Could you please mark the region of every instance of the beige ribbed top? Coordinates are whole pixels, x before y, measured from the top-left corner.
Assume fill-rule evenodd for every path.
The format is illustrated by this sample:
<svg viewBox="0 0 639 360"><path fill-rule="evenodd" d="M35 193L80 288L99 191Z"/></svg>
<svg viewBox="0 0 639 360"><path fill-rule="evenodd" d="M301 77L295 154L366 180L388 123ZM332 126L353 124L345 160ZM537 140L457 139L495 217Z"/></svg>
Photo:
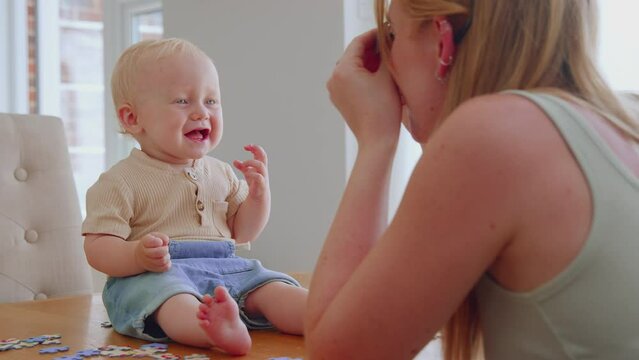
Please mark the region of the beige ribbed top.
<svg viewBox="0 0 639 360"><path fill-rule="evenodd" d="M135 240L150 232L161 232L176 240L183 239L230 239L233 235L227 224L227 218L235 214L239 206L248 196L248 187L246 182L237 178L230 165L209 156L196 160L192 167L180 171L168 164L150 157L138 149L133 149L129 157L119 162L100 176L97 182L88 190L86 199L87 215L82 227L82 234L109 234L128 240Z"/></svg>

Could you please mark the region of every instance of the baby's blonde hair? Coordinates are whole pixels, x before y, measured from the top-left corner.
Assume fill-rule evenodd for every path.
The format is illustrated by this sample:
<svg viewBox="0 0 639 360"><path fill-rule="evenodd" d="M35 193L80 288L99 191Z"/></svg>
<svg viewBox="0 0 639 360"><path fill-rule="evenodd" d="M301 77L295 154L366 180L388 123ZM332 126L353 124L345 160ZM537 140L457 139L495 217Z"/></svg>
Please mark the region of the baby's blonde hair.
<svg viewBox="0 0 639 360"><path fill-rule="evenodd" d="M146 40L136 43L125 50L120 56L114 68L111 78L111 85L112 99L116 110L122 105L133 101L135 93L135 83L136 75L146 63L177 54L184 54L208 57L204 52L195 45L187 40L176 38L166 38L168 39L150 40Z"/></svg>

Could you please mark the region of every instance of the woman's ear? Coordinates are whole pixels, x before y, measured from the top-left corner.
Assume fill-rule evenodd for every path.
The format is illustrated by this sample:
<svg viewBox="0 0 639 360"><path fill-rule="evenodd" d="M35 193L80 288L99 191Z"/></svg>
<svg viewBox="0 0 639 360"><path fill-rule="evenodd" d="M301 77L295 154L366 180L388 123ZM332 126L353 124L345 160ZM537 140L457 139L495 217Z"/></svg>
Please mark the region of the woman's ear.
<svg viewBox="0 0 639 360"><path fill-rule="evenodd" d="M454 40L454 35L452 25L445 16L438 16L433 19L437 31L439 40L438 45L438 66L436 70L436 77L441 80L445 79L454 60L454 58L456 47Z"/></svg>
<svg viewBox="0 0 639 360"><path fill-rule="evenodd" d="M128 103L126 103L118 107L117 112L118 118L121 125L125 132L134 135L142 131L142 128L138 121L137 115L132 105Z"/></svg>

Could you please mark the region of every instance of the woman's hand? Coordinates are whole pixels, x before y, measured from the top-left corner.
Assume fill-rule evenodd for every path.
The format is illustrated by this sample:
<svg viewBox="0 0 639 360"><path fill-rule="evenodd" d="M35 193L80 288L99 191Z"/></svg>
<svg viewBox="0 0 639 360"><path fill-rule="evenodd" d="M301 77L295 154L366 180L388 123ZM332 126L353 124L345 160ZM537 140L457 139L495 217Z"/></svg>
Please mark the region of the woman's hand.
<svg viewBox="0 0 639 360"><path fill-rule="evenodd" d="M386 66L382 62L376 72L368 71L371 56L380 56L375 54L376 42L376 30L371 30L356 37L347 48L342 57L338 62L327 85L331 100L344 118L357 139L360 147L370 144L387 144L396 145L399 135L402 111L400 97L395 84Z"/></svg>

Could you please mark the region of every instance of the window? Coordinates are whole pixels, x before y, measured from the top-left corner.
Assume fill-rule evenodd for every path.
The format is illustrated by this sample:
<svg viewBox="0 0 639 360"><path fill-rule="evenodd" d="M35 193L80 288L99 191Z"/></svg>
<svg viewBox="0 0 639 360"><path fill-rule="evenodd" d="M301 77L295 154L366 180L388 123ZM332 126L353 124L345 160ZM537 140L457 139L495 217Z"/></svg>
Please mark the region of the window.
<svg viewBox="0 0 639 360"><path fill-rule="evenodd" d="M83 214L86 191L106 168L128 154L133 141L118 138L117 125L112 108L105 81L110 74L110 67L122 50L131 44L140 40L162 38L163 32L161 0L10 0L0 3L0 29L3 34L0 38L0 78L6 79L0 86L0 111L20 113L38 113L57 116L63 120L77 190ZM105 45L104 39L113 39L115 34L121 38L115 47L111 44ZM119 16L106 16L115 13ZM127 151L117 151L123 148Z"/></svg>
<svg viewBox="0 0 639 360"><path fill-rule="evenodd" d="M161 0L109 0L104 3L105 45L105 77L109 77L120 53L131 44L144 40L161 38L163 34L163 20ZM105 111L105 131L106 136L105 141L107 150L106 155L106 167L110 167L120 160L127 156L135 144L133 139L118 132L119 127L115 111L111 100L109 83L107 81L106 85L105 102L106 106Z"/></svg>
<svg viewBox="0 0 639 360"><path fill-rule="evenodd" d="M132 19L132 43L144 40L154 39L158 39L162 38L163 32L163 26L162 21L163 19L161 10L151 10L148 12L144 12L133 14Z"/></svg>
<svg viewBox="0 0 639 360"><path fill-rule="evenodd" d="M64 121L74 176L81 204L84 204L86 191L97 179L99 175L105 168L104 106L103 43L102 0L59 0L59 19L58 23L60 76L59 83L49 85L53 87L58 86L60 116ZM41 61L47 61L46 55L42 54ZM83 215L85 209L82 205Z"/></svg>

